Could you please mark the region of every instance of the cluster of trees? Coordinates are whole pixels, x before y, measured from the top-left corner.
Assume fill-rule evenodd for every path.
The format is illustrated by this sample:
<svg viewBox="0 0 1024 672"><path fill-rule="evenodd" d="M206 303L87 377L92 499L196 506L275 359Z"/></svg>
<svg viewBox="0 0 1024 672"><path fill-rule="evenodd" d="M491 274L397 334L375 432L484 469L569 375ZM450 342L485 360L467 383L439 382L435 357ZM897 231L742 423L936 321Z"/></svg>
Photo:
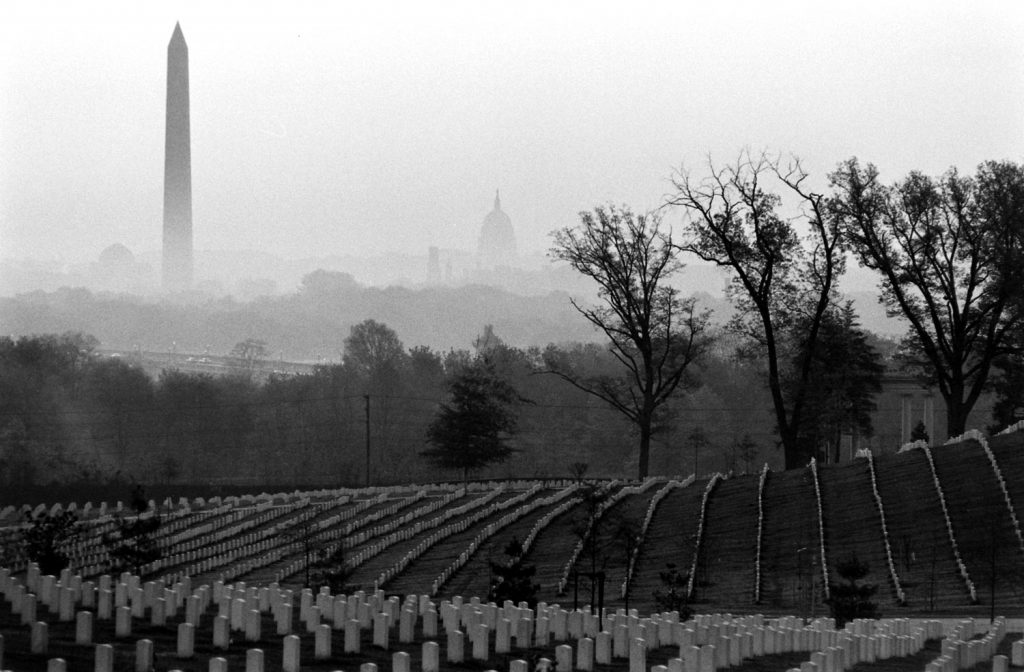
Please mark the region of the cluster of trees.
<svg viewBox="0 0 1024 672"><path fill-rule="evenodd" d="M712 161L702 178L680 171L664 207L682 210L685 230L678 237L661 226L661 212L636 216L627 208L608 207L582 213L579 225L556 232L552 253L598 284L598 307L574 304L579 312L605 335L622 371L617 375L594 377L553 362L551 370L618 410L635 425L639 436L639 476L645 476L650 437L658 430L660 408L677 390L686 389L687 371L707 351L708 321L670 282L685 253L726 269L731 279L727 295L737 310L725 330L738 339L737 356L754 361L769 392L786 468L798 468L846 431L870 432L870 416L883 367L838 286L850 253L879 276L882 300L891 315L904 317L911 327L900 345L904 364L938 389L945 403L948 436L960 434L981 394L1001 378L1005 394L998 413L1013 416L1020 395L1006 389L1021 373L1020 329L1024 312L1024 167L1010 162L986 162L969 178L952 169L937 179L915 172L893 185L882 184L876 167L848 159L829 176L830 195L813 192L801 163L744 152L735 164L717 168Z"/></svg>
<svg viewBox="0 0 1024 672"><path fill-rule="evenodd" d="M474 476L566 476L572 462L589 463L594 476L615 476L634 471L636 456L624 449L635 443L630 425L598 401L554 375L542 375L546 361L564 360L593 373L614 371L617 362L599 345L579 344L522 350L505 345L489 328L470 349L438 352L422 346L407 348L392 329L380 322L366 321L352 328L341 342L345 363L320 366L310 375L248 376L243 369L223 377L168 369L151 378L128 357L98 356L96 339L76 333L0 339L0 491L13 502L27 485L74 481L164 484L218 483L298 485L366 483L368 427L371 483L460 478L464 467ZM772 455L770 438L762 425L767 416L741 400L753 385L743 368L726 358L711 357L702 364L715 382L690 397L673 399L671 414L705 426L713 444L701 451L702 470L733 468L729 450L748 433L755 438L764 459ZM453 465L429 459L431 424L445 416L442 408L473 408L479 388L516 395L508 417L517 430L509 445L516 451L508 463L490 467L491 461ZM691 427L682 424L655 437L651 469L658 473L687 473L694 463L685 436ZM492 437L510 438L512 425L500 424L489 429ZM493 456L493 445L479 445L485 457Z"/></svg>

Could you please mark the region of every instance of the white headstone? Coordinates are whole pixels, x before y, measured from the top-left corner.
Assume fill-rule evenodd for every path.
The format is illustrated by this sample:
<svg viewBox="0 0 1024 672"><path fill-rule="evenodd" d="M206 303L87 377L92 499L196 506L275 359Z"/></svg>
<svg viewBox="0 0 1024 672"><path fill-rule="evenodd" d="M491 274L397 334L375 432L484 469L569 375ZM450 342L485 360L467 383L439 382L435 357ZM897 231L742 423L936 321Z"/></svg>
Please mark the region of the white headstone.
<svg viewBox="0 0 1024 672"><path fill-rule="evenodd" d="M75 643L81 645L87 645L92 644L93 632L93 613L89 611L79 611L76 616L76 630Z"/></svg>
<svg viewBox="0 0 1024 672"><path fill-rule="evenodd" d="M422 649L422 672L439 672L440 668L440 660L439 645L435 642L431 641L423 642Z"/></svg>
<svg viewBox="0 0 1024 672"><path fill-rule="evenodd" d="M464 659L464 636L461 631L455 630L448 633L447 640L447 656L448 662L455 663L461 663Z"/></svg>
<svg viewBox="0 0 1024 672"><path fill-rule="evenodd" d="M178 625L177 638L177 650L176 654L178 658L191 658L194 654L194 638L195 626L189 623L182 623Z"/></svg>
<svg viewBox="0 0 1024 672"><path fill-rule="evenodd" d="M95 654L95 659L94 668L95 672L113 672L114 654L114 649L112 645L106 644L96 645Z"/></svg>
<svg viewBox="0 0 1024 672"><path fill-rule="evenodd" d="M264 672L264 654L263 650L254 648L246 650L246 657L245 672Z"/></svg>
<svg viewBox="0 0 1024 672"><path fill-rule="evenodd" d="M329 625L325 624L319 625L315 634L315 658L318 660L324 660L331 657L332 630Z"/></svg>
<svg viewBox="0 0 1024 672"><path fill-rule="evenodd" d="M153 642L148 639L140 639L136 643L135 672L150 672L153 668L154 649Z"/></svg>
<svg viewBox="0 0 1024 672"><path fill-rule="evenodd" d="M300 640L298 636L294 635L289 635L284 638L283 643L283 649L282 668L283 672L299 672L301 663L300 656Z"/></svg>

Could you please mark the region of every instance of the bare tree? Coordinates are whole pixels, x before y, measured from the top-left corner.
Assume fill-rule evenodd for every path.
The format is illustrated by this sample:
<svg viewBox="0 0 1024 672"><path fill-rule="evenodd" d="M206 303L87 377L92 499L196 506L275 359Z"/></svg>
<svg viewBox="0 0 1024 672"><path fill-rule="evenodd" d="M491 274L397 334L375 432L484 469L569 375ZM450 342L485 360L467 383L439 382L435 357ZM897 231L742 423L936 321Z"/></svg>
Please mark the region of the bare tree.
<svg viewBox="0 0 1024 672"><path fill-rule="evenodd" d="M974 177L962 177L954 168L936 180L915 171L894 186L881 185L877 169L871 163L863 168L855 158L845 161L830 178L836 193L828 205L835 220L841 223L862 263L882 275L882 300L891 315L902 315L911 325L905 344L929 380L936 384L946 403L948 436L962 434L969 414L988 382L993 362L1008 349L1009 342L1024 321L1019 291L1024 278L1024 167L1010 162L985 162Z"/></svg>
<svg viewBox="0 0 1024 672"><path fill-rule="evenodd" d="M672 178L675 190L666 203L685 209L688 237L677 247L728 270L732 278L727 293L738 310L729 328L745 338L759 357L766 358L768 383L787 469L802 467L812 452L801 431L819 331L827 311L835 300L836 280L845 268L839 228L825 216L823 196L811 192L806 183L808 176L797 159L783 167L779 159L743 152L735 164L718 169L709 159L709 174L698 181L682 170ZM800 215L789 220L778 213L783 198L766 188L771 181L798 200ZM801 343L802 352L793 352L796 344ZM802 240L801 227L810 234ZM795 334L799 322L801 334Z"/></svg>
<svg viewBox="0 0 1024 672"><path fill-rule="evenodd" d="M586 307L572 299L572 305L608 338L610 351L626 371L623 376L586 376L572 367L568 358L559 356L559 351L550 348L545 354L545 368L580 389L605 401L635 424L639 433L638 478L648 475L650 444L656 413L687 380L687 367L705 352L707 343L708 314L697 310L693 298L683 298L667 281L683 266L674 255L671 234L661 231L661 220L659 215L636 215L625 207L608 206L580 213L580 225L554 232L555 245L549 253L596 282L602 305Z"/></svg>

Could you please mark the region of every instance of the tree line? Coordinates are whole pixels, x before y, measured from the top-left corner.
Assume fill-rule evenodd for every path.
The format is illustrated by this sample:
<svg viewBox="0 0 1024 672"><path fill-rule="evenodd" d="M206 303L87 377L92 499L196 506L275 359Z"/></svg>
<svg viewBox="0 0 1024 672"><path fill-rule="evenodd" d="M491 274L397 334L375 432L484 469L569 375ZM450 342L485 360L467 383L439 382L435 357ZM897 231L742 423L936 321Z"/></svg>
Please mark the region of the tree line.
<svg viewBox="0 0 1024 672"><path fill-rule="evenodd" d="M615 374L617 361L598 344L572 344L524 349L508 346L488 327L470 348L440 352L421 346L408 348L389 326L369 319L352 328L343 341L344 363L319 366L309 375L273 375L263 380L238 367L233 375L216 376L170 369L152 378L129 357L101 356L95 338L77 333L0 338L0 486L5 502L16 503L26 487L60 483L117 484L110 495L121 499L131 485L238 484L290 486L362 485L366 482L367 426L370 440L369 481L374 484L461 479L462 467L438 465L422 453L430 449L428 430L445 405L458 407L453 385L486 365L487 375L475 382L470 375L468 395L495 378L516 395L516 433L507 439L515 451L505 464L475 464L467 474L478 477L567 477L575 463L588 465L591 476L617 477L636 472L635 435L630 423L584 392L546 371L548 362L561 361L598 376ZM688 474L695 464L690 435L698 424L707 438L698 455L701 470L752 469L763 460L778 460L766 421L770 418L747 366L722 353L710 353L699 368L710 382L689 396L672 398L665 426L654 436L651 473Z"/></svg>
<svg viewBox="0 0 1024 672"><path fill-rule="evenodd" d="M724 330L738 339L736 356L754 360L770 396L775 426L787 468L798 468L819 452L829 433L853 429L867 431L883 367L838 286L850 255L878 274L880 296L891 316L901 316L911 325L900 343L900 364L939 392L945 403L947 436L959 436L983 391L994 388L1001 394L996 425L1019 418L1021 392L1008 384L1021 379L1021 329L1024 313L1024 168L1012 162L987 161L970 177L952 169L937 178L915 172L891 185L883 184L877 168L849 158L828 176L829 194L815 193L800 160L743 153L733 165L717 166L710 159L703 175L681 170L673 178L674 191L656 212L636 215L627 207L608 206L581 213L579 224L556 232L552 254L597 283L600 302L596 307L574 303L578 311L606 336L623 372L618 378L595 377L556 365L555 373L612 406L635 424L639 436L640 476L644 476L650 436L656 429L661 407L674 393L687 389L688 371L715 337L707 318L669 280L689 255L724 268L731 278L727 293L737 312ZM666 209L682 213L682 232L673 232L661 223Z"/></svg>

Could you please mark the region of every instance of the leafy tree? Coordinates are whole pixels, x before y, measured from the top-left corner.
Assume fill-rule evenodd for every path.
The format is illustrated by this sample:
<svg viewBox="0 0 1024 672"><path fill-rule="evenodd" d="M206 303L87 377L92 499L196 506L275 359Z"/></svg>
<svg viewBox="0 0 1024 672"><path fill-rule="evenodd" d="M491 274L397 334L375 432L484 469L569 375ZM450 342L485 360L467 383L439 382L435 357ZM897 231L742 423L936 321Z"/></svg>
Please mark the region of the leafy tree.
<svg viewBox="0 0 1024 672"><path fill-rule="evenodd" d="M850 301L840 308L830 308L822 318L817 342L812 353L812 377L807 383L810 391L807 400L805 422L802 430L807 442L833 462L839 462L841 437L844 433L856 433L870 437L873 431L871 415L876 408L874 398L881 390L881 379L884 369L877 352L870 344L866 332L860 329ZM799 367L803 351L810 346L804 342L798 351L800 355L794 365Z"/></svg>
<svg viewBox="0 0 1024 672"><path fill-rule="evenodd" d="M991 411L994 424L989 427L990 432L995 433L1024 418L1024 329L1019 329L1015 332L1007 335L1006 352L993 360L993 374L990 386L996 400ZM1024 291L1017 298L1014 310L1024 311Z"/></svg>
<svg viewBox="0 0 1024 672"><path fill-rule="evenodd" d="M433 446L420 452L439 468L461 470L465 480L470 472L506 460L518 450L509 445L509 439L517 433L516 406L524 400L511 385L495 374L493 367L479 359L475 363L456 375L449 384L451 403L442 405L427 429L427 441Z"/></svg>
<svg viewBox="0 0 1024 672"><path fill-rule="evenodd" d="M70 564L70 559L61 548L77 534L78 517L73 513L67 511L54 515L44 512L34 516L27 510L24 515L28 526L22 532L22 541L25 553L30 560L37 563L43 575L57 575Z"/></svg>
<svg viewBox="0 0 1024 672"><path fill-rule="evenodd" d="M540 585L533 582L533 578L536 572L536 566L525 564L523 560L524 551L522 544L515 536L504 549L505 561L489 561L492 577L487 599L501 605L507 599L514 603L527 602L530 608L535 608Z"/></svg>
<svg viewBox="0 0 1024 672"><path fill-rule="evenodd" d="M251 374L268 358L269 354L267 343L263 340L252 338L247 338L234 346L229 355L236 359L241 367Z"/></svg>
<svg viewBox="0 0 1024 672"><path fill-rule="evenodd" d="M163 553L158 544L156 535L161 525L161 519L157 512L151 511L142 486L137 484L132 493L131 506L134 516L119 515L115 520L115 529L103 534L103 541L107 548L119 571L130 571L141 576L144 566L162 557Z"/></svg>
<svg viewBox="0 0 1024 672"><path fill-rule="evenodd" d="M779 160L743 153L736 164L719 169L709 162L710 175L699 181L683 170L672 179L676 190L667 204L684 208L688 236L677 248L730 271L731 279L726 294L737 309L728 329L743 337L747 352L766 359L767 379L787 470L805 465L812 452L803 432L806 408L812 393L815 354L823 320L835 299L836 282L844 269L841 231L826 215L823 196L811 192L806 183L808 176L797 159L784 168ZM800 214L793 219L779 214L782 197L769 190L771 180L796 199ZM811 233L802 239L801 228Z"/></svg>
<svg viewBox="0 0 1024 672"><path fill-rule="evenodd" d="M1024 317L1019 298L1024 275L1024 167L1011 162L984 162L973 177L962 176L953 168L937 179L915 171L893 186L883 185L873 164L862 167L854 157L842 163L830 179L835 193L827 205L833 217L843 228L861 262L881 275L881 299L891 315L902 315L910 324L905 342L913 364L927 380L936 385L946 403L947 434L954 437L964 431L968 415L989 382L994 362L1009 349L1009 338L1020 329Z"/></svg>
<svg viewBox="0 0 1024 672"><path fill-rule="evenodd" d="M371 407L371 432L375 459L384 464L400 458L391 450L398 424L393 421L396 412L401 410L400 402L396 398L402 390L402 381L407 368L409 358L396 332L385 324L369 319L351 327L349 336L345 339L343 357L345 370L358 381Z"/></svg>
<svg viewBox="0 0 1024 672"><path fill-rule="evenodd" d="M837 573L844 581L840 583L829 582L830 597L826 601L837 623L837 627L841 628L850 621L861 618L870 619L878 618L877 604L871 600L879 587L872 585L859 583L869 574L869 565L858 560L855 555L837 563L836 568Z"/></svg>
<svg viewBox="0 0 1024 672"><path fill-rule="evenodd" d="M671 277L683 267L674 256L670 233L662 231L660 215L636 215L625 207L608 206L580 213L580 226L555 231L551 256L568 263L573 269L596 282L602 306L584 307L574 299L571 305L609 339L609 349L625 370L625 374L587 377L571 366L556 350L548 349L545 361L546 369L582 390L603 400L633 423L639 432L638 477L645 478L649 472L650 445L657 413L678 389L694 382L686 374L690 365L704 354L707 346L708 315L697 310L695 298L682 298L678 290L669 284Z"/></svg>
<svg viewBox="0 0 1024 672"><path fill-rule="evenodd" d="M404 347L396 332L385 324L369 319L351 327L350 333L344 342L344 361L346 366L365 379L371 379L387 374L394 374L402 367L406 356Z"/></svg>

